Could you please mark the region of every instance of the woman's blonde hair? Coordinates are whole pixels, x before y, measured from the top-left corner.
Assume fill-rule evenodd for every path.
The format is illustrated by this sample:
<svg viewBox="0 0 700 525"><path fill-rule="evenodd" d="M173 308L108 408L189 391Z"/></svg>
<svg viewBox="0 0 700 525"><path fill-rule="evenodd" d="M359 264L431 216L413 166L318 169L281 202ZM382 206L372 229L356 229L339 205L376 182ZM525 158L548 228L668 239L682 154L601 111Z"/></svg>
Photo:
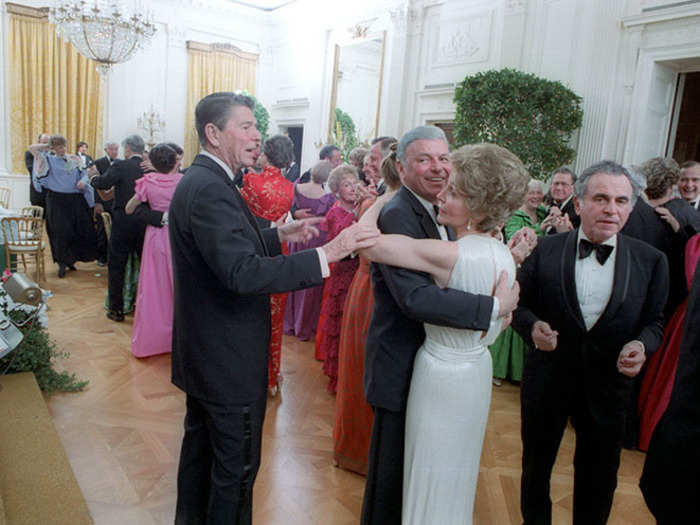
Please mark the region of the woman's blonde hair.
<svg viewBox="0 0 700 525"><path fill-rule="evenodd" d="M327 184L332 193L336 193L344 179L349 178L353 179L355 181L359 180L357 169L353 166L344 164L341 164L331 171L327 181Z"/></svg>
<svg viewBox="0 0 700 525"><path fill-rule="evenodd" d="M527 170L518 157L505 148L494 144L480 143L481 144L466 145L453 152L451 156L453 177L456 190L464 197L467 207L472 214L482 217L474 229L483 232L490 231L507 220L523 203L530 178Z"/></svg>

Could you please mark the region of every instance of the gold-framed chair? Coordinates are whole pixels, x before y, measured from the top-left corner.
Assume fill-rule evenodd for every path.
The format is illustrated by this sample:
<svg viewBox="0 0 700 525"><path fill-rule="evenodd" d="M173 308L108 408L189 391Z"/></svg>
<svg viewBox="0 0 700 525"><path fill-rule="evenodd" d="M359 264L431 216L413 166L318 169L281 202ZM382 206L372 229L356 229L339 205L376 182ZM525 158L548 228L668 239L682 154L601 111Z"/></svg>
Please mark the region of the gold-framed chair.
<svg viewBox="0 0 700 525"><path fill-rule="evenodd" d="M44 217L44 208L40 206L31 205L25 206L20 210L20 215L24 217L37 217L43 219Z"/></svg>
<svg viewBox="0 0 700 525"><path fill-rule="evenodd" d="M103 222L104 227L106 236L109 244L111 238L112 224L112 219L111 215L107 212L101 212L101 218Z"/></svg>
<svg viewBox="0 0 700 525"><path fill-rule="evenodd" d="M11 188L4 187L0 187L0 206L6 209L9 209L12 191Z"/></svg>
<svg viewBox="0 0 700 525"><path fill-rule="evenodd" d="M37 282L45 282L45 272L43 242L43 219L36 217L3 217L0 221L0 225L5 243L5 253L6 267L13 271L18 271L18 255L21 259L26 273L27 273L26 256L35 257L35 277ZM15 256L14 263L11 256Z"/></svg>

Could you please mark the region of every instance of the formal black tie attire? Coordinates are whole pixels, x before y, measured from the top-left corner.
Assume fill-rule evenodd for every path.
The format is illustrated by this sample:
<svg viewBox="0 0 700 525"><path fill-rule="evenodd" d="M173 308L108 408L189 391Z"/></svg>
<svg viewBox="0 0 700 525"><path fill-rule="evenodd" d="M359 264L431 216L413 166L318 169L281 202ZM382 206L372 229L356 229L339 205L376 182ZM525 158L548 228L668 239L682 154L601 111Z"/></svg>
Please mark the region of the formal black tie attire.
<svg viewBox="0 0 700 525"><path fill-rule="evenodd" d="M34 160L34 156L28 149L24 155L25 165L29 174L30 178L30 182L29 186L30 190L30 201L31 205L40 206L46 209L46 193L44 192L37 191L33 184L31 182ZM47 236L48 234L48 228L47 230Z"/></svg>
<svg viewBox="0 0 700 525"><path fill-rule="evenodd" d="M270 294L319 285L323 282L322 260L316 250L306 250L286 257L280 256L281 248L276 229L260 229L229 174L216 159L203 153L198 155L176 188L169 211L169 224L174 280L174 309L172 367L172 382L187 393L185 425L178 475L178 495L175 524L180 525L211 524L250 524L252 514L252 489L260 462L261 433L266 401L269 340L270 336Z"/></svg>
<svg viewBox="0 0 700 525"><path fill-rule="evenodd" d="M608 518L617 481L617 474L632 380L617 370L618 356L626 342L636 341L642 345L648 355L655 351L663 337L663 310L668 288L668 267L665 255L643 242L617 234L614 250L578 244L579 230L541 238L536 249L522 264L517 279L521 286L520 301L513 319L513 328L534 347L531 334L534 323L541 319L558 332L557 347L552 351L535 350L526 354L521 389L522 440L523 446L521 493L521 508L526 525L551 523L550 477L567 421L571 418L576 434L573 523L577 525L604 524Z"/></svg>

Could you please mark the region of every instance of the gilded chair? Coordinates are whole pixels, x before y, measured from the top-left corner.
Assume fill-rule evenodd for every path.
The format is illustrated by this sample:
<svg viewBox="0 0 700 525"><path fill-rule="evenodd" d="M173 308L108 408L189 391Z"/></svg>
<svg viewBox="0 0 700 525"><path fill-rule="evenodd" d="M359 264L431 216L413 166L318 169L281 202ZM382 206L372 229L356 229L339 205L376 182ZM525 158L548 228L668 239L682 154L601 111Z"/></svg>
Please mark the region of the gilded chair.
<svg viewBox="0 0 700 525"><path fill-rule="evenodd" d="M5 243L5 249L6 267L13 271L18 271L18 255L21 259L24 267L24 272L27 273L27 266L26 257L35 257L35 277L37 282L45 282L45 273L43 243L43 219L35 217L3 217L0 221L0 227Z"/></svg>
<svg viewBox="0 0 700 525"><path fill-rule="evenodd" d="M40 206L30 205L31 206L26 206L21 209L20 215L24 217L35 217L43 219L44 212L44 208Z"/></svg>

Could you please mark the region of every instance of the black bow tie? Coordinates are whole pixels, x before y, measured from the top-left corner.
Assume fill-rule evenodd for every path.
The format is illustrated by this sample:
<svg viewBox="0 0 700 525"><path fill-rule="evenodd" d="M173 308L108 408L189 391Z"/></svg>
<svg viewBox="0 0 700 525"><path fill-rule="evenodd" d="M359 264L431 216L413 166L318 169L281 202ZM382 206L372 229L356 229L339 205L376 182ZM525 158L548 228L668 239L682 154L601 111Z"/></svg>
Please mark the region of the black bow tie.
<svg viewBox="0 0 700 525"><path fill-rule="evenodd" d="M603 266L615 247L604 244L595 244L585 239L581 239L579 245L579 259L583 259L589 256L593 250L596 252L596 260Z"/></svg>

